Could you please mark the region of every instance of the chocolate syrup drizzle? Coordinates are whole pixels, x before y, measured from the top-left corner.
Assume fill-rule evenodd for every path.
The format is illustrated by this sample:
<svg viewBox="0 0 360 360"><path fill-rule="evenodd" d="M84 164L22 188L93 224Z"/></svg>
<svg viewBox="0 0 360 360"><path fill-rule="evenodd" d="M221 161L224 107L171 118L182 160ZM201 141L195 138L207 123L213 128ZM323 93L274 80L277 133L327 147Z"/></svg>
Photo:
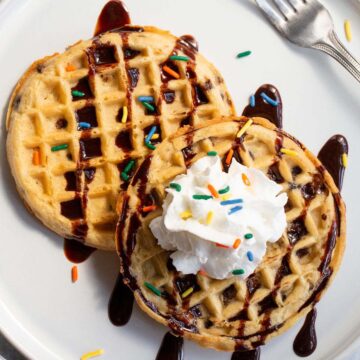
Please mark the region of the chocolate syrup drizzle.
<svg viewBox="0 0 360 360"><path fill-rule="evenodd" d="M317 339L315 327L316 316L317 314L316 308L313 308L308 314L302 327L296 337L294 341L293 346L294 351L298 356L302 357L306 357L311 355L315 350L317 346Z"/></svg>
<svg viewBox="0 0 360 360"><path fill-rule="evenodd" d="M168 332L164 337L155 360L183 360L183 338L180 336L176 336L174 335L170 332Z"/></svg>
<svg viewBox="0 0 360 360"><path fill-rule="evenodd" d="M281 129L282 127L282 101L280 93L276 87L270 84L265 84L258 88L255 94L255 106L253 107L249 104L243 111L243 115L247 117L263 117L267 119L271 122L277 127ZM274 100L278 102L278 106L273 106L267 103L261 96L263 92L267 95Z"/></svg>

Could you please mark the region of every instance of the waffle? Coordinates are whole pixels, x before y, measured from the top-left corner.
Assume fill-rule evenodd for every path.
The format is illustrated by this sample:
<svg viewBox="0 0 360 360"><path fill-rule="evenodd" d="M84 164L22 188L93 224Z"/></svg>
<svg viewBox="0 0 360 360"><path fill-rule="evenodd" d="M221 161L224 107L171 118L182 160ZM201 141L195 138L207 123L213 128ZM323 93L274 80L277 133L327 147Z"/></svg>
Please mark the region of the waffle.
<svg viewBox="0 0 360 360"><path fill-rule="evenodd" d="M48 227L63 237L81 240L90 246L110 250L115 249L114 236L116 221L116 198L120 191L125 189L137 164L150 151L143 141L151 129L156 124L157 139L151 141L153 145L177 131L181 126L190 125L194 126L220 115L234 115L234 108L221 75L198 51L188 35L178 38L165 31L150 27L132 27L128 26L104 34L88 41L81 41L70 47L62 54L56 54L38 61L31 66L17 85L11 99L7 119L8 134L7 143L7 154L19 193L32 213ZM152 96L154 101L149 103L153 108L148 109L138 100L138 96ZM132 159L136 165L122 179L121 174ZM170 55L187 56L189 61L170 60ZM165 65L179 75L177 79L163 70ZM60 145L68 148L52 152L52 148ZM91 128L82 129L84 121Z"/></svg>
<svg viewBox="0 0 360 360"><path fill-rule="evenodd" d="M156 150L145 159L135 175L126 193L118 204L119 220L117 227L117 247L121 261L121 271L129 287L134 291L136 299L142 309L154 319L171 328L174 332L197 342L203 346L226 351L253 349L282 333L312 309L332 280L339 267L345 244L345 207L334 181L319 161L298 141L263 118L254 118L254 123L239 139L236 135L248 119L243 117L214 121L207 126L200 126L191 131L180 130L177 135L165 140ZM249 167L253 167L262 171L271 179L281 184L289 199L286 208L287 227L280 239L274 243L268 243L266 255L253 273L245 279L236 276L223 280L210 279L206 274L186 275L177 272L171 261L170 252L163 250L157 243L149 228L149 223L161 214L161 205L165 196L165 189L176 175L185 173L188 166L211 151L215 151L225 160L231 147L234 151L234 159ZM149 213L144 213L144 206L155 204L157 209ZM188 288L194 289L190 296L182 297ZM284 154L282 149L294 150L297 154ZM155 293L146 286L145 281L155 287ZM224 160L224 172L229 167Z"/></svg>

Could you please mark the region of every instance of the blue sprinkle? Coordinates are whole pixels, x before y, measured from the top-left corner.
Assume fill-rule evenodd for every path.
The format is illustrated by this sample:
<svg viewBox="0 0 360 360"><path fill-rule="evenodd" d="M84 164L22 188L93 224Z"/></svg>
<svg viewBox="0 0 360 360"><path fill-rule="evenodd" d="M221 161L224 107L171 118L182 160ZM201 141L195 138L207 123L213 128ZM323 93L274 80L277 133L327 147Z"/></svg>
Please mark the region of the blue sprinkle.
<svg viewBox="0 0 360 360"><path fill-rule="evenodd" d="M274 100L268 96L268 95L263 92L260 94L263 99L269 104L275 107L279 105L278 101Z"/></svg>
<svg viewBox="0 0 360 360"><path fill-rule="evenodd" d="M252 95L250 97L250 105L251 107L255 107L255 97L256 96Z"/></svg>
<svg viewBox="0 0 360 360"><path fill-rule="evenodd" d="M232 208L231 208L229 212L227 213L230 215L236 212L241 210L242 208L242 206L236 206Z"/></svg>
<svg viewBox="0 0 360 360"><path fill-rule="evenodd" d="M231 205L236 204L243 203L243 199L233 199L231 200L221 201L220 204L224 206L227 205Z"/></svg>
<svg viewBox="0 0 360 360"><path fill-rule="evenodd" d="M254 259L254 256L252 252L250 251L248 251L247 254L248 259L251 263Z"/></svg>
<svg viewBox="0 0 360 360"><path fill-rule="evenodd" d="M79 122L78 124L80 128L87 129L91 128L91 124L86 122Z"/></svg>
<svg viewBox="0 0 360 360"><path fill-rule="evenodd" d="M150 142L152 137L156 131L157 127L155 126L153 126L150 130L145 140L145 143L149 143Z"/></svg>
<svg viewBox="0 0 360 360"><path fill-rule="evenodd" d="M153 103L154 101L154 97L150 96L139 96L138 99L138 101L143 102L148 102Z"/></svg>

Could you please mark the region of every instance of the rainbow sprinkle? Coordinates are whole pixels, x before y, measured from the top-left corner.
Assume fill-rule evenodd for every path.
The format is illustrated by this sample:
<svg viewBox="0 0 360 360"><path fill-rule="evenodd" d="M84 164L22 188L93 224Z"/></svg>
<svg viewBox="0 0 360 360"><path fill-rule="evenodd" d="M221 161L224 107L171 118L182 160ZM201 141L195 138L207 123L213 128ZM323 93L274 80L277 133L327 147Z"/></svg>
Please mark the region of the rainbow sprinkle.
<svg viewBox="0 0 360 360"><path fill-rule="evenodd" d="M68 145L66 144L62 144L60 145L59 145L51 147L51 151L53 152L66 149L68 148Z"/></svg>
<svg viewBox="0 0 360 360"><path fill-rule="evenodd" d="M231 274L236 275L242 275L246 272L242 269L238 269L231 272L233 273Z"/></svg>
<svg viewBox="0 0 360 360"><path fill-rule="evenodd" d="M139 102L154 102L154 97L150 96L140 96L137 98Z"/></svg>
<svg viewBox="0 0 360 360"><path fill-rule="evenodd" d="M193 195L193 199L198 200L208 200L213 198L213 196L207 195Z"/></svg>
<svg viewBox="0 0 360 360"><path fill-rule="evenodd" d="M264 92L263 91L260 95L266 102L272 106L276 107L277 105L278 107L279 103L278 101L273 99L270 97Z"/></svg>
<svg viewBox="0 0 360 360"><path fill-rule="evenodd" d="M229 192L230 191L230 187L228 186L224 188L219 190L218 193L221 194L225 194Z"/></svg>
<svg viewBox="0 0 360 360"><path fill-rule="evenodd" d="M133 167L135 164L135 160L130 160L128 164L125 167L123 171L124 172L127 174Z"/></svg>
<svg viewBox="0 0 360 360"><path fill-rule="evenodd" d="M253 234L249 233L245 234L244 238L247 240L252 239L253 238Z"/></svg>
<svg viewBox="0 0 360 360"><path fill-rule="evenodd" d="M73 283L77 282L78 278L78 268L76 265L72 267L71 272L72 281Z"/></svg>
<svg viewBox="0 0 360 360"><path fill-rule="evenodd" d="M156 148L156 146L155 146L149 142L145 142L145 146L152 150L155 150Z"/></svg>
<svg viewBox="0 0 360 360"><path fill-rule="evenodd" d="M142 101L142 105L149 110L153 112L155 111L155 107L149 103L144 101L143 103Z"/></svg>
<svg viewBox="0 0 360 360"><path fill-rule="evenodd" d="M352 37L351 24L349 20L345 20L344 24L344 28L347 41L350 42L352 41Z"/></svg>
<svg viewBox="0 0 360 360"><path fill-rule="evenodd" d="M252 125L253 121L252 119L249 119L239 131L237 134L237 138L239 138L246 132L248 128Z"/></svg>
<svg viewBox="0 0 360 360"><path fill-rule="evenodd" d="M86 122L79 122L78 124L80 128L85 129L89 129L91 128L91 124Z"/></svg>
<svg viewBox="0 0 360 360"><path fill-rule="evenodd" d="M299 155L298 154L296 151L284 148L283 148L279 151L282 153L286 155L295 157Z"/></svg>
<svg viewBox="0 0 360 360"><path fill-rule="evenodd" d="M233 148L232 150L231 148L228 153L225 161L226 165L230 165L230 163L231 163L234 152Z"/></svg>
<svg viewBox="0 0 360 360"><path fill-rule="evenodd" d="M214 216L214 212L213 211L209 211L206 218L206 224L209 225L212 221Z"/></svg>
<svg viewBox="0 0 360 360"><path fill-rule="evenodd" d="M207 187L210 192L214 198L219 198L219 195L214 186L210 184L209 183Z"/></svg>
<svg viewBox="0 0 360 360"><path fill-rule="evenodd" d="M241 210L242 210L242 206L236 206L232 208L231 208L229 212L228 213L229 215L233 215L232 214L237 212Z"/></svg>
<svg viewBox="0 0 360 360"><path fill-rule="evenodd" d="M185 56L173 55L168 58L171 60L176 61L176 60L180 61L184 61L186 62L190 60L189 58Z"/></svg>
<svg viewBox="0 0 360 360"><path fill-rule="evenodd" d="M151 140L154 140L159 139L160 135L157 133L153 134L153 136L151 138Z"/></svg>
<svg viewBox="0 0 360 360"><path fill-rule="evenodd" d="M129 175L123 172L121 173L121 177L124 181L128 181L129 179Z"/></svg>
<svg viewBox="0 0 360 360"><path fill-rule="evenodd" d="M33 151L33 155L32 160L33 165L37 166L40 165L41 161L41 157L40 150L39 148L35 148Z"/></svg>
<svg viewBox="0 0 360 360"><path fill-rule="evenodd" d="M157 206L155 205L150 205L148 206L144 206L142 209L142 211L146 213L151 212L157 209Z"/></svg>
<svg viewBox="0 0 360 360"><path fill-rule="evenodd" d="M183 211L180 215L180 217L184 220L186 220L192 217L192 212L190 210L187 210Z"/></svg>
<svg viewBox="0 0 360 360"><path fill-rule="evenodd" d="M256 96L252 95L250 97L250 105L251 107L255 107L255 97Z"/></svg>
<svg viewBox="0 0 360 360"><path fill-rule="evenodd" d="M242 179L243 183L247 186L250 186L251 184L250 180L249 179L245 173L242 174Z"/></svg>
<svg viewBox="0 0 360 360"><path fill-rule="evenodd" d="M241 240L240 239L236 239L234 242L233 247L233 249L237 249L240 245L241 244Z"/></svg>
<svg viewBox="0 0 360 360"><path fill-rule="evenodd" d="M254 258L254 256L252 252L250 251L247 252L247 257L250 262L253 262Z"/></svg>
<svg viewBox="0 0 360 360"><path fill-rule="evenodd" d="M158 296L162 296L162 292L157 288L150 283L148 282L144 282L144 286L146 287L156 295Z"/></svg>
<svg viewBox="0 0 360 360"><path fill-rule="evenodd" d="M198 273L199 275L203 276L207 276L208 275L204 269L200 269Z"/></svg>
<svg viewBox="0 0 360 360"><path fill-rule="evenodd" d="M235 57L240 58L246 57L250 55L251 55L252 52L250 51L245 51L243 52L242 52L236 55L238 56Z"/></svg>
<svg viewBox="0 0 360 360"><path fill-rule="evenodd" d="M217 154L217 152L215 151L210 151L206 154L209 156L216 156Z"/></svg>
<svg viewBox="0 0 360 360"><path fill-rule="evenodd" d="M178 192L182 191L181 190L181 185L177 183L170 183L170 188L174 189Z"/></svg>
<svg viewBox="0 0 360 360"><path fill-rule="evenodd" d="M164 67L163 65L163 70L176 79L179 79L180 77L180 75L169 67L165 65Z"/></svg>
<svg viewBox="0 0 360 360"><path fill-rule="evenodd" d="M145 142L150 142L150 141L155 133L157 129L157 128L154 124L154 127L153 125L145 139Z"/></svg>
<svg viewBox="0 0 360 360"><path fill-rule="evenodd" d="M230 199L231 198L231 194L225 194L221 196L221 200L224 201L226 201Z"/></svg>
<svg viewBox="0 0 360 360"><path fill-rule="evenodd" d="M181 298L185 298L187 297L191 294L193 293L194 289L195 288L191 287L185 291L181 296L183 297Z"/></svg>
<svg viewBox="0 0 360 360"><path fill-rule="evenodd" d="M67 64L66 68L64 69L68 72L71 72L76 70L76 67L75 66L71 64Z"/></svg>
<svg viewBox="0 0 360 360"><path fill-rule="evenodd" d="M85 93L77 90L73 90L72 93L73 96L76 97L84 97L85 95Z"/></svg>
<svg viewBox="0 0 360 360"><path fill-rule="evenodd" d="M123 106L122 110L123 110L122 118L121 119L121 123L126 123L128 115L128 110L127 106Z"/></svg>
<svg viewBox="0 0 360 360"><path fill-rule="evenodd" d="M347 168L348 164L348 157L346 153L343 153L342 156L342 164L344 168Z"/></svg>
<svg viewBox="0 0 360 360"><path fill-rule="evenodd" d="M243 199L238 198L240 199L235 199L223 201L220 202L220 204L224 206L229 205L231 205L243 203Z"/></svg>
<svg viewBox="0 0 360 360"><path fill-rule="evenodd" d="M83 355L82 355L80 359L83 360L87 360L91 358L99 356L103 354L104 354L104 350L103 349L100 349L93 351L87 353Z"/></svg>

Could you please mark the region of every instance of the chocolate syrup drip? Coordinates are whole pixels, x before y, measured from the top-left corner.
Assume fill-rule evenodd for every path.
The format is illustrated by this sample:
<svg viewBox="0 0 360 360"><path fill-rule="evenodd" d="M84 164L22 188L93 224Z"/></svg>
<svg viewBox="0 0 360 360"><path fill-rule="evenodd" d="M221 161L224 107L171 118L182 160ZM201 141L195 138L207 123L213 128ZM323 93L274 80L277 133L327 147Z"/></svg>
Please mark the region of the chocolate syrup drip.
<svg viewBox="0 0 360 360"><path fill-rule="evenodd" d="M257 348L253 350L238 351L233 353L231 359L232 360L258 360L260 359L261 349L259 348Z"/></svg>
<svg viewBox="0 0 360 360"><path fill-rule="evenodd" d="M269 178L279 184L283 183L285 181L281 174L281 173L279 169L279 163L277 160L274 164L269 167L268 172L267 174Z"/></svg>
<svg viewBox="0 0 360 360"><path fill-rule="evenodd" d="M78 83L70 90L74 91L78 91L84 94L83 96L78 96L72 95L72 101L76 101L83 100L92 99L95 97L94 96L89 83L89 78L86 76L78 81Z"/></svg>
<svg viewBox="0 0 360 360"><path fill-rule="evenodd" d="M74 199L67 201L62 202L60 203L61 211L61 215L71 220L74 220L83 218L83 211L82 207L81 198L79 197L75 197Z"/></svg>
<svg viewBox="0 0 360 360"><path fill-rule="evenodd" d="M173 335L170 331L164 337L157 355L155 360L182 360L183 358L183 339L181 336L177 336Z"/></svg>
<svg viewBox="0 0 360 360"><path fill-rule="evenodd" d="M167 104L171 104L172 103L175 101L175 91L171 90L164 90L162 94L164 99Z"/></svg>
<svg viewBox="0 0 360 360"><path fill-rule="evenodd" d="M344 173L345 169L342 162L342 157L343 153L348 154L348 150L349 148L347 140L344 136L340 135L335 135L329 139L322 148L319 153L318 158L334 179L335 183L340 190L342 189Z"/></svg>
<svg viewBox="0 0 360 360"><path fill-rule="evenodd" d="M301 215L289 224L287 229L287 233L289 241L292 245L296 244L300 239L308 233L307 229L305 225L305 216Z"/></svg>
<svg viewBox="0 0 360 360"><path fill-rule="evenodd" d="M274 86L269 84L266 84L259 87L255 94L255 106L251 108L251 105L246 106L242 114L247 117L263 117L267 119L271 122L277 127L281 129L282 127L282 101L279 90ZM273 106L267 103L261 96L263 92L275 101L279 101L277 106Z"/></svg>
<svg viewBox="0 0 360 360"><path fill-rule="evenodd" d="M134 58L140 54L142 52L137 50L132 49L129 47L125 47L123 48L124 58L125 60L129 60Z"/></svg>
<svg viewBox="0 0 360 360"><path fill-rule="evenodd" d="M179 43L187 48L190 48L190 51L193 53L191 54L193 57L193 54L199 51L199 45L196 39L191 35L187 35L182 35L179 39ZM185 52L184 49L183 51ZM189 56L188 53L187 55Z"/></svg>
<svg viewBox="0 0 360 360"><path fill-rule="evenodd" d="M68 191L77 191L77 186L76 173L73 171L68 171L70 172L66 172L64 175L66 181L66 185L65 190Z"/></svg>
<svg viewBox="0 0 360 360"><path fill-rule="evenodd" d="M133 146L131 141L131 137L130 130L126 130L119 133L116 138L115 141L116 146L120 148L126 153L130 152L133 150Z"/></svg>
<svg viewBox="0 0 360 360"><path fill-rule="evenodd" d="M83 122L91 124L91 128L98 127L97 117L96 112L96 110L94 106L90 105L78 110L75 112L76 116L76 119L78 123ZM78 130L82 130L82 129L78 124Z"/></svg>
<svg viewBox="0 0 360 360"><path fill-rule="evenodd" d="M96 249L85 245L82 243L76 240L68 239L64 239L64 251L66 258L70 261L74 263L81 263L88 259L93 252L97 250Z"/></svg>
<svg viewBox="0 0 360 360"><path fill-rule="evenodd" d="M114 30L112 29L120 28L128 24L131 24L131 21L129 13L125 5L122 1L118 0L111 0L106 4L101 12L97 22L95 30L94 35L97 36L107 31Z"/></svg>
<svg viewBox="0 0 360 360"><path fill-rule="evenodd" d="M83 160L88 160L93 158L102 156L101 143L101 139L99 138L94 138L82 137L79 142L80 144L80 158L83 162Z"/></svg>
<svg viewBox="0 0 360 360"><path fill-rule="evenodd" d="M68 121L65 119L61 118L56 121L55 127L59 130L67 127L68 125Z"/></svg>
<svg viewBox="0 0 360 360"><path fill-rule="evenodd" d="M134 297L133 293L128 286L124 284L122 275L119 274L114 288L108 303L108 315L110 320L113 325L118 326L123 326L127 324L130 319L132 312L133 307Z"/></svg>
<svg viewBox="0 0 360 360"><path fill-rule="evenodd" d="M92 54L93 56L94 64L98 66L103 65L109 65L118 63L118 62L115 55L116 53L115 46L111 45L99 44L95 46L94 47Z"/></svg>
<svg viewBox="0 0 360 360"><path fill-rule="evenodd" d="M315 327L315 323L317 314L315 307L308 314L305 321L303 326L297 335L294 341L293 346L294 351L298 356L302 357L306 357L311 355L315 350L317 346L317 339Z"/></svg>
<svg viewBox="0 0 360 360"><path fill-rule="evenodd" d="M139 69L135 68L128 68L127 71L129 81L129 85L132 91L135 87L136 87L139 79L140 75Z"/></svg>

